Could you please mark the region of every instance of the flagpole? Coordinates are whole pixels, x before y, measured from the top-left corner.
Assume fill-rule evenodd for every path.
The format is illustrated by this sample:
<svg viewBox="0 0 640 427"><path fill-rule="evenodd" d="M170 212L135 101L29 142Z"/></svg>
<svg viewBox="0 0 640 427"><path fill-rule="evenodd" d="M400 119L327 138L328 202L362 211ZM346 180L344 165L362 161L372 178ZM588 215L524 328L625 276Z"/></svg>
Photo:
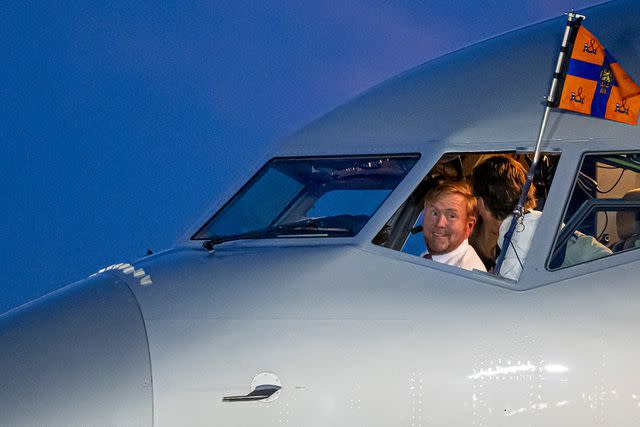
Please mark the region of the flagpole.
<svg viewBox="0 0 640 427"><path fill-rule="evenodd" d="M526 179L524 184L517 204L514 209L511 223L507 232L504 237L500 252L494 270L494 274L499 275L506 254L517 224L524 215L524 206L526 202L529 190L533 181L535 172L541 151L543 137L551 108L556 106L556 96L563 77L563 70L565 67L566 59L570 56L569 47L569 42L576 23L580 24L585 17L575 13L573 10L567 14L568 19L566 25L561 47L558 57L554 74L546 104L536 144L532 162L526 175Z"/></svg>

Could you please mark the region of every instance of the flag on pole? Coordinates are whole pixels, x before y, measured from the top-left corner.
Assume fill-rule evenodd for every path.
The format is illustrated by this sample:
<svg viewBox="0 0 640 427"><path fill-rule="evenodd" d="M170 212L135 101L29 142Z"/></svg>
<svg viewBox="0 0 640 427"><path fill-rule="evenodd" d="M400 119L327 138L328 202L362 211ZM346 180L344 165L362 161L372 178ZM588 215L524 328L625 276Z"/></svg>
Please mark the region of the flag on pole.
<svg viewBox="0 0 640 427"><path fill-rule="evenodd" d="M550 109L556 107L631 124L636 125L640 108L640 89L624 71L614 58L604 49L596 38L581 25L584 16L572 12L567 13L568 18L541 125L537 140L533 158L517 204L514 209L511 222L503 240L502 248L509 247L516 227L524 215L525 202L532 183L541 150L544 133L547 123ZM494 273L499 274L507 251L501 251L496 261Z"/></svg>
<svg viewBox="0 0 640 427"><path fill-rule="evenodd" d="M630 78L617 61L586 28L580 25L573 42L568 63L565 69L566 73L561 94L556 105L560 108L633 125L637 125L640 108L640 87Z"/></svg>

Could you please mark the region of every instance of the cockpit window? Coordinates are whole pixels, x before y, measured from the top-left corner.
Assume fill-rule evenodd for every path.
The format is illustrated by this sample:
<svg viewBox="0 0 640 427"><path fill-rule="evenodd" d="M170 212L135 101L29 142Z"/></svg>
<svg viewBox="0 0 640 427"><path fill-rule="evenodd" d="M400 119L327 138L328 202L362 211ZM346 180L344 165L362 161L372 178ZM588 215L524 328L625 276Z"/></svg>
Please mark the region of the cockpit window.
<svg viewBox="0 0 640 427"><path fill-rule="evenodd" d="M419 154L409 155L340 157L292 158L277 158L270 161L219 211L191 238L216 242L244 238L298 237L302 236L347 237L356 235L373 214L419 159Z"/></svg>
<svg viewBox="0 0 640 427"><path fill-rule="evenodd" d="M532 161L532 155L511 152L469 152L465 153L447 153L437 162L408 198L389 220L373 240L374 244L442 263L472 270L496 272L495 267L515 208L528 170ZM560 156L555 153L544 153L540 157L522 219L516 230L519 240L513 237L505 253L500 276L516 281L523 270L536 225L541 216ZM448 218L448 211L456 212L458 217ZM425 212L432 216L424 220Z"/></svg>
<svg viewBox="0 0 640 427"><path fill-rule="evenodd" d="M640 153L601 153L586 155L576 178L573 192L566 210L563 221L557 233L555 244L548 263L548 268L553 270L583 263L640 247Z"/></svg>

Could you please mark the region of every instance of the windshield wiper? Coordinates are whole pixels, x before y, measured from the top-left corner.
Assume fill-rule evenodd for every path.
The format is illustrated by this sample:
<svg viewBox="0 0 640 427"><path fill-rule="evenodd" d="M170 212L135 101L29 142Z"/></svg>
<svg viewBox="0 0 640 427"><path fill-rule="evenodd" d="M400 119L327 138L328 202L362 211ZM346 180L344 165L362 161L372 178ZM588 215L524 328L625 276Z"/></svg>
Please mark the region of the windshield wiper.
<svg viewBox="0 0 640 427"><path fill-rule="evenodd" d="M215 246L221 243L235 240L250 239L260 239L304 234L305 235L312 235L316 234L324 236L333 235L343 235L352 233L350 229L341 227L323 227L318 225L314 219L305 219L305 220L277 225L276 226L254 231L221 236L214 236L208 239L201 246L209 252L213 251Z"/></svg>
<svg viewBox="0 0 640 427"><path fill-rule="evenodd" d="M266 229L257 230L249 232L235 234L220 236L214 236L204 241L202 245L203 248L210 252L214 249L215 245L225 242L236 240L249 239L259 239L264 238L275 237L282 234L279 230L272 228L268 228Z"/></svg>

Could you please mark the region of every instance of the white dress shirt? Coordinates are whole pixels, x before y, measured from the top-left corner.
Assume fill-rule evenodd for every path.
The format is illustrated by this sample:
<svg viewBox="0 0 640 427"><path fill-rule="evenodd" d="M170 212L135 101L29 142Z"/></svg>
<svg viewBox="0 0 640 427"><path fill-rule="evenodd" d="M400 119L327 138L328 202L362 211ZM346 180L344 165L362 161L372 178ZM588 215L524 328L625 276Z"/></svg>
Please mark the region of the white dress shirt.
<svg viewBox="0 0 640 427"><path fill-rule="evenodd" d="M450 252L431 256L431 259L437 262L458 267L469 270L474 270L487 271L483 263L473 247L469 244L466 238L457 248ZM428 255L427 250L420 256Z"/></svg>
<svg viewBox="0 0 640 427"><path fill-rule="evenodd" d="M535 210L526 213L523 217L521 224L517 224L511 239L511 243L508 248L502 265L499 274L503 277L515 280L518 280L526 260L537 225L541 217L542 212ZM512 214L501 223L497 242L501 252L503 243L504 237L508 230L512 220Z"/></svg>

